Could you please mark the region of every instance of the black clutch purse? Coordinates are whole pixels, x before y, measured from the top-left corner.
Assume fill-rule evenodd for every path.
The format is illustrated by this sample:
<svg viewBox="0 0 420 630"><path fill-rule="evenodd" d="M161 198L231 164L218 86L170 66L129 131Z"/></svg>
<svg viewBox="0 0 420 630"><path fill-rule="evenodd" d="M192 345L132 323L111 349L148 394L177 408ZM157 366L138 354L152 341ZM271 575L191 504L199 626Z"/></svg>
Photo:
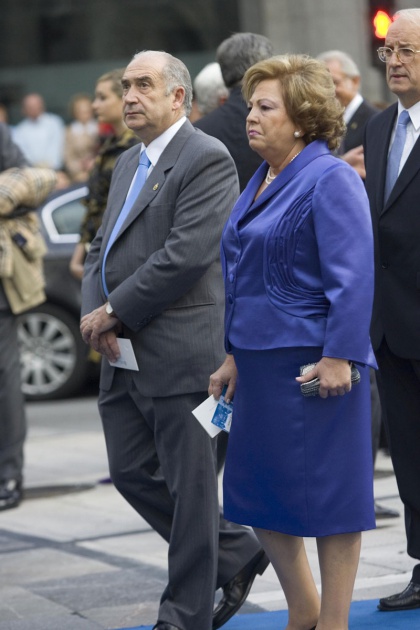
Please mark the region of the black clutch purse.
<svg viewBox="0 0 420 630"><path fill-rule="evenodd" d="M308 382L300 385L301 392L303 396L315 396L319 395L320 382L318 378L314 378ZM351 362L351 381L352 385L359 383L361 379L360 373L355 365ZM315 367L316 363L312 363L300 367L300 376L305 375Z"/></svg>

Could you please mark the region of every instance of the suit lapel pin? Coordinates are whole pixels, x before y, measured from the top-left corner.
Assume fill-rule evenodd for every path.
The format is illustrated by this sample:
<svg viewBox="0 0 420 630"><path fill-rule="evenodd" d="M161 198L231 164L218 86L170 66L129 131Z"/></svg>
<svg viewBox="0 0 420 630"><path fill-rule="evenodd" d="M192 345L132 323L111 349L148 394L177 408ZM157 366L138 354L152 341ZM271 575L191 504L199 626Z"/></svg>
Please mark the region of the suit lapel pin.
<svg viewBox="0 0 420 630"><path fill-rule="evenodd" d="M153 187L153 191L156 191L158 189L159 185L157 182Z"/></svg>

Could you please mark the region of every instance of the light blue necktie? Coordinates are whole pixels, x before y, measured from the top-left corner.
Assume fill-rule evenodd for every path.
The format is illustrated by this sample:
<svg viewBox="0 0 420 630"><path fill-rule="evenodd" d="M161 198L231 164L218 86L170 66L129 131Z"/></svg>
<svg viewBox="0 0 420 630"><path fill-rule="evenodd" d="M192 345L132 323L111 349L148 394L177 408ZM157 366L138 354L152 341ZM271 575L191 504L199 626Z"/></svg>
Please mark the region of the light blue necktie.
<svg viewBox="0 0 420 630"><path fill-rule="evenodd" d="M113 229L107 244L102 265L102 283L106 297L109 293L105 279L105 269L107 256L109 251L116 239L125 220L129 214L147 178L147 174L151 163L145 150L141 154L139 164L131 187Z"/></svg>
<svg viewBox="0 0 420 630"><path fill-rule="evenodd" d="M403 110L399 116L394 139L391 149L388 156L385 190L385 201L388 199L398 177L400 163L406 139L407 130L407 126L410 120L409 114L407 110Z"/></svg>

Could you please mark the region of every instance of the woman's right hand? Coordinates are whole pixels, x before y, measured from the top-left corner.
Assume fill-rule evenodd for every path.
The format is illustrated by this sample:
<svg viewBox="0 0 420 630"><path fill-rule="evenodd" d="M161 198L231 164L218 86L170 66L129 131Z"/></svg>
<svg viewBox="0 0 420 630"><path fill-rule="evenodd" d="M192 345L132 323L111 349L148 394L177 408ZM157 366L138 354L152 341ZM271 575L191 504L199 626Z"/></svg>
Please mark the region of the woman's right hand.
<svg viewBox="0 0 420 630"><path fill-rule="evenodd" d="M227 385L227 390L225 396L225 400L227 403L231 402L235 391L237 376L237 370L233 355L227 355L225 361L219 368L219 369L210 376L210 381L208 391L209 395L213 395L216 400L218 400L225 385Z"/></svg>

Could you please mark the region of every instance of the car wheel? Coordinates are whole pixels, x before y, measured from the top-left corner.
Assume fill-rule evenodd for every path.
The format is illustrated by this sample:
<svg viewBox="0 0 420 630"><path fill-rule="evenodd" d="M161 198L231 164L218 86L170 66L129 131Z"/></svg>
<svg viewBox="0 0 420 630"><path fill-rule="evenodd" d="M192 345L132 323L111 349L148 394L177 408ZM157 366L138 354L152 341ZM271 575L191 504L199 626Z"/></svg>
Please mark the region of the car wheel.
<svg viewBox="0 0 420 630"><path fill-rule="evenodd" d="M77 393L86 379L88 366L87 358L89 350L81 338L78 320L61 307L46 303L19 316L19 324L18 333L21 361L22 389L27 399L34 400L44 400L65 397Z"/></svg>

